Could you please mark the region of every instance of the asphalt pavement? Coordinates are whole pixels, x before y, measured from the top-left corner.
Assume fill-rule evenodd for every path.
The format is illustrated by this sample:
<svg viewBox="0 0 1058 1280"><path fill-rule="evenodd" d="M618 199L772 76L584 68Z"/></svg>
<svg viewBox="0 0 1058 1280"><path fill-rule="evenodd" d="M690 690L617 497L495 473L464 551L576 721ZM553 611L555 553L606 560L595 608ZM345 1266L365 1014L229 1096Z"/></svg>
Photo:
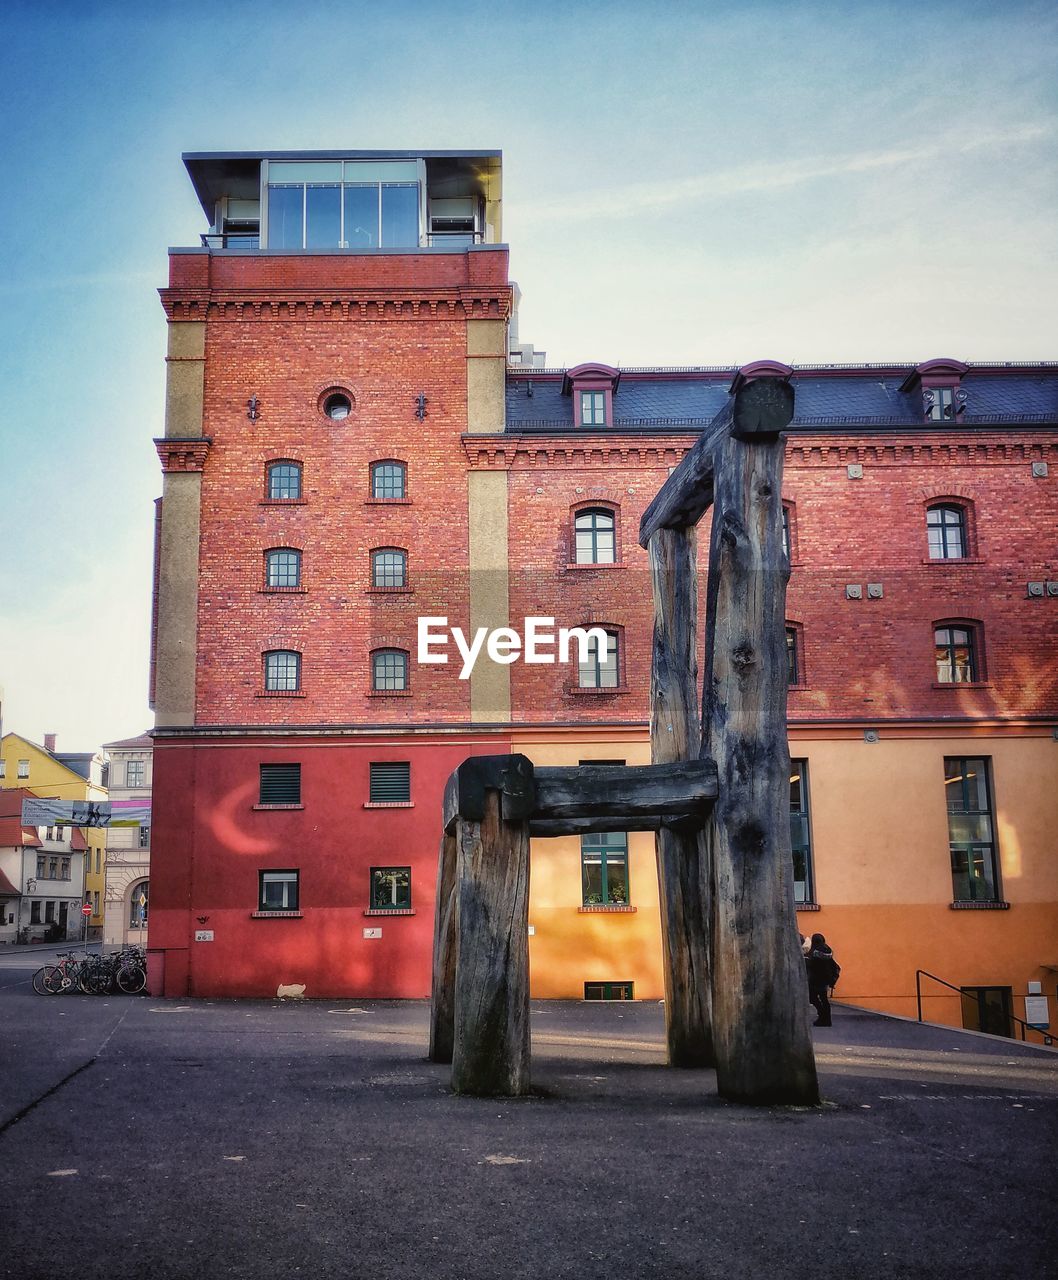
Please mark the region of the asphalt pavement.
<svg viewBox="0 0 1058 1280"><path fill-rule="evenodd" d="M25 1280L61 1277L238 1277L505 1278L772 1277L819 1280L1058 1276L1054 1178L1058 1148L1058 1052L835 1007L834 1027L814 1033L825 1103L820 1109L748 1108L719 1100L712 1071L673 1071L663 1065L663 1009L657 1004L533 1003L534 1097L517 1100L457 1099L447 1089L448 1069L425 1061L429 1010L420 1002L181 1001L136 997L33 996L29 983L35 956L22 969L8 955L0 968L0 1273Z"/></svg>

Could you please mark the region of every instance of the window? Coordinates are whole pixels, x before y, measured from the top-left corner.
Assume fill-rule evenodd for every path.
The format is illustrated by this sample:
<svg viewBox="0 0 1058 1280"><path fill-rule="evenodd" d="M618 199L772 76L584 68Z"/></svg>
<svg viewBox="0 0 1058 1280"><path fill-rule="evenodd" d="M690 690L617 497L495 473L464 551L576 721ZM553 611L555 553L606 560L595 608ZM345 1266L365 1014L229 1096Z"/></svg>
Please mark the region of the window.
<svg viewBox="0 0 1058 1280"><path fill-rule="evenodd" d="M372 584L374 588L403 588L407 586L407 554L404 550L393 548L386 548L372 552Z"/></svg>
<svg viewBox="0 0 1058 1280"><path fill-rule="evenodd" d="M40 901L33 901L31 904L30 924L41 924L41 905Z"/></svg>
<svg viewBox="0 0 1058 1280"><path fill-rule="evenodd" d="M935 628L935 652L938 684L952 684L976 682L979 678L978 646L975 626L964 624L939 626Z"/></svg>
<svg viewBox="0 0 1058 1280"><path fill-rule="evenodd" d="M945 789L947 805L953 886L953 900L957 902L999 902L999 890L987 758L973 758L945 758Z"/></svg>
<svg viewBox="0 0 1058 1280"><path fill-rule="evenodd" d="M271 804L301 804L301 764L260 764L260 775L259 802L264 805Z"/></svg>
<svg viewBox="0 0 1058 1280"><path fill-rule="evenodd" d="M605 392L601 390L583 390L579 392L580 408L580 426L606 426L606 399Z"/></svg>
<svg viewBox="0 0 1058 1280"><path fill-rule="evenodd" d="M268 244L270 249L350 248L361 249L418 247L419 241L419 191L417 161L364 162L340 161L270 162L268 168Z"/></svg>
<svg viewBox="0 0 1058 1280"><path fill-rule="evenodd" d="M578 564L612 564L616 562L615 521L613 512L603 509L586 509L577 513L574 520L575 542L574 562Z"/></svg>
<svg viewBox="0 0 1058 1280"><path fill-rule="evenodd" d="M6 761L0 758L0 778L6 777Z"/></svg>
<svg viewBox="0 0 1058 1280"><path fill-rule="evenodd" d="M58 874L58 859L53 857L48 859L48 878L53 880L57 878Z"/></svg>
<svg viewBox="0 0 1058 1280"><path fill-rule="evenodd" d="M955 417L955 392L953 387L940 387L924 390L924 404L927 418L931 420L949 420Z"/></svg>
<svg viewBox="0 0 1058 1280"><path fill-rule="evenodd" d="M808 761L803 759L791 760L790 796L791 830L791 841L794 875L795 904L814 903L808 785Z"/></svg>
<svg viewBox="0 0 1058 1280"><path fill-rule="evenodd" d="M46 859L44 856L38 855L36 861L36 875L38 879L45 878Z"/></svg>
<svg viewBox="0 0 1058 1280"><path fill-rule="evenodd" d="M384 867L371 869L371 910L407 910L411 908L411 867Z"/></svg>
<svg viewBox="0 0 1058 1280"><path fill-rule="evenodd" d="M372 762L369 767L370 780L369 785L369 799L371 803L390 804L405 803L410 801L410 762Z"/></svg>
<svg viewBox="0 0 1058 1280"><path fill-rule="evenodd" d="M581 836L582 894L584 906L629 904L628 859L628 842L626 833L592 833Z"/></svg>
<svg viewBox="0 0 1058 1280"><path fill-rule="evenodd" d="M322 404L322 410L325 416L336 421L341 421L348 417L352 410L352 402L349 396L343 392L337 391L326 395Z"/></svg>
<svg viewBox="0 0 1058 1280"><path fill-rule="evenodd" d="M587 660L579 664L579 687L584 688L611 689L619 687L619 664L618 637L616 633L606 632L606 645L601 644L595 635L590 636L587 647Z"/></svg>
<svg viewBox="0 0 1058 1280"><path fill-rule="evenodd" d="M145 775L145 765L143 761L139 760L131 760L126 763L126 786L130 788L141 787L144 785Z"/></svg>
<svg viewBox="0 0 1058 1280"><path fill-rule="evenodd" d="M407 470L405 464L395 461L375 462L371 468L371 489L372 497L377 500L402 500L406 498L406 488Z"/></svg>
<svg viewBox="0 0 1058 1280"><path fill-rule="evenodd" d="M372 667L372 687L375 691L386 692L403 691L408 689L408 653L400 650L384 650L374 653Z"/></svg>
<svg viewBox="0 0 1058 1280"><path fill-rule="evenodd" d="M130 911L129 922L131 928L143 928L147 926L149 901L149 881L145 880L133 886L130 896ZM98 903L96 903L96 914L98 914Z"/></svg>
<svg viewBox="0 0 1058 1280"><path fill-rule="evenodd" d="M291 548L277 548L265 552L265 578L266 586L271 589L285 589L296 588L301 585L301 552Z"/></svg>
<svg viewBox="0 0 1058 1280"><path fill-rule="evenodd" d="M55 916L55 905L54 901L46 901L45 906L45 912L44 919L45 923L53 923Z"/></svg>
<svg viewBox="0 0 1058 1280"><path fill-rule="evenodd" d="M299 911L299 869L290 870L263 870L259 872L259 911Z"/></svg>
<svg viewBox="0 0 1058 1280"><path fill-rule="evenodd" d="M71 880L71 860L68 858L62 858L60 866L60 878L64 880Z"/></svg>
<svg viewBox="0 0 1058 1280"><path fill-rule="evenodd" d="M634 999L634 982L584 982L584 1001L600 1001L617 1000L628 1001Z"/></svg>
<svg viewBox="0 0 1058 1280"><path fill-rule="evenodd" d="M787 659L787 677L788 685L793 686L801 684L801 665L799 653L799 643L798 628L793 626L787 626L785 630L786 655Z"/></svg>
<svg viewBox="0 0 1058 1280"><path fill-rule="evenodd" d="M150 845L150 827L146 825L140 825L138 829L138 847L141 849L147 849Z"/></svg>
<svg viewBox="0 0 1058 1280"><path fill-rule="evenodd" d="M927 509L927 534L930 559L939 560L965 558L967 545L965 511L961 506L944 504L932 506Z"/></svg>
<svg viewBox="0 0 1058 1280"><path fill-rule="evenodd" d="M28 759L19 759L17 766L17 774L18 778L28 778L30 763Z"/></svg>
<svg viewBox="0 0 1058 1280"><path fill-rule="evenodd" d="M1012 991L1010 987L961 987L961 1006L964 1029L984 1032L989 1034L1010 1037L1014 1035L1012 1017Z"/></svg>
<svg viewBox="0 0 1058 1280"><path fill-rule="evenodd" d="M267 465L267 498L273 501L285 501L300 500L302 496L302 468L300 464L290 461L279 461Z"/></svg>
<svg viewBox="0 0 1058 1280"><path fill-rule="evenodd" d="M266 691L281 692L295 692L301 689L301 655L294 651L272 651L264 654L264 686Z"/></svg>
<svg viewBox="0 0 1058 1280"><path fill-rule="evenodd" d="M98 875L101 873L101 863L102 851L98 847L95 851L95 874Z"/></svg>
<svg viewBox="0 0 1058 1280"><path fill-rule="evenodd" d="M97 917L100 915L100 890L92 890L92 899L93 907L92 914Z"/></svg>

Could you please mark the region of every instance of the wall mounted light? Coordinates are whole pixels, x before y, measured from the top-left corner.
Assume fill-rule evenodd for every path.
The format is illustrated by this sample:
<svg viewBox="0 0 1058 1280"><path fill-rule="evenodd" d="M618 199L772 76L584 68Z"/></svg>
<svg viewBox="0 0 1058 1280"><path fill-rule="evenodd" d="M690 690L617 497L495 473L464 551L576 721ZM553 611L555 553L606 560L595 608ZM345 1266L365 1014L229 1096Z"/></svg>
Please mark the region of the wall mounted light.
<svg viewBox="0 0 1058 1280"><path fill-rule="evenodd" d="M260 403L256 395L252 395L247 404L247 416L250 421L257 421L260 415Z"/></svg>

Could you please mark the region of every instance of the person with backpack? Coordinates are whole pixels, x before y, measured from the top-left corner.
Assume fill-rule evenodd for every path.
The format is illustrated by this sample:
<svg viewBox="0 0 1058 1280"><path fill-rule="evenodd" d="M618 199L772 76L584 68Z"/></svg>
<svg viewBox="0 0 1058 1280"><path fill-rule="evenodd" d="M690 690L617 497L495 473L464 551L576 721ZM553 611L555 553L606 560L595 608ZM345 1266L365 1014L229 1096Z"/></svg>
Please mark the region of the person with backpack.
<svg viewBox="0 0 1058 1280"><path fill-rule="evenodd" d="M832 1025L831 1010L828 993L832 991L838 980L840 968L834 958L832 950L827 944L824 935L816 933L811 936L811 945L806 957L806 965L809 988L809 998L818 1015L815 1026L828 1027Z"/></svg>

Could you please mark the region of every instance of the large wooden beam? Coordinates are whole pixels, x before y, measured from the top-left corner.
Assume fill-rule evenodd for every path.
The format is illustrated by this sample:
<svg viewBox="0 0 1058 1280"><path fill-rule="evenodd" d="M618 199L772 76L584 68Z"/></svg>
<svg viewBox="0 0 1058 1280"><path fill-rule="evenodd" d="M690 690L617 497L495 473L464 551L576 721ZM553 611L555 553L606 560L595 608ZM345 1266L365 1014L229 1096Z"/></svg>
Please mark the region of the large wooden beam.
<svg viewBox="0 0 1058 1280"><path fill-rule="evenodd" d="M518 754L471 756L462 762L448 778L443 798L443 830L453 832L457 818L480 822L484 816L485 795L489 790L498 791L502 797L502 816L511 820L528 817L531 812L535 793L533 787L533 765L526 756Z"/></svg>
<svg viewBox="0 0 1058 1280"><path fill-rule="evenodd" d="M529 820L530 835L537 838L558 837L591 833L624 832L632 831L639 832L669 830L697 832L702 830L707 819L705 813L698 813L684 818L647 815L630 817L617 814L603 816Z"/></svg>
<svg viewBox="0 0 1058 1280"><path fill-rule="evenodd" d="M661 528L687 528L695 526L713 502L718 449L730 438L771 440L788 425L793 416L794 394L789 384L780 378L760 378L745 384L737 390L667 480L646 510L641 520L639 539L641 545L646 548L653 534Z"/></svg>
<svg viewBox="0 0 1058 1280"><path fill-rule="evenodd" d="M656 840L664 960L666 1033L669 1064L678 1067L713 1066L711 1015L709 937L711 884L702 829L681 831L660 827ZM659 529L651 536L648 547L653 587L654 621L651 683L651 758L657 764L690 760L698 753L700 733L697 681L697 541L695 529Z"/></svg>
<svg viewBox="0 0 1058 1280"><path fill-rule="evenodd" d="M707 593L707 668L703 691L702 756L715 759L719 772L719 795L706 829L713 871L712 990L713 1035L719 1093L728 1099L755 1104L817 1104L819 1096L809 1021L805 967L798 943L793 891L789 809L789 756L786 731L787 662L785 646L785 602L789 565L782 548L781 499L784 448L780 438L751 444L731 436L718 447Z"/></svg>
<svg viewBox="0 0 1058 1280"><path fill-rule="evenodd" d="M455 834L442 833L440 846L435 911L429 1059L434 1062L451 1063L453 1054L455 986L457 957L457 844Z"/></svg>
<svg viewBox="0 0 1058 1280"><path fill-rule="evenodd" d="M529 871L529 833L527 820L507 821L502 817L502 792L489 788L484 792L482 821L457 820L458 955L456 968L452 1088L458 1093L480 1096L517 1096L529 1092L530 1074L528 919Z"/></svg>
<svg viewBox="0 0 1058 1280"><path fill-rule="evenodd" d="M536 796L531 815L532 822L562 819L617 818L627 820L643 817L655 820L705 818L717 794L716 770L705 758L647 766L621 766L540 767L534 770Z"/></svg>

